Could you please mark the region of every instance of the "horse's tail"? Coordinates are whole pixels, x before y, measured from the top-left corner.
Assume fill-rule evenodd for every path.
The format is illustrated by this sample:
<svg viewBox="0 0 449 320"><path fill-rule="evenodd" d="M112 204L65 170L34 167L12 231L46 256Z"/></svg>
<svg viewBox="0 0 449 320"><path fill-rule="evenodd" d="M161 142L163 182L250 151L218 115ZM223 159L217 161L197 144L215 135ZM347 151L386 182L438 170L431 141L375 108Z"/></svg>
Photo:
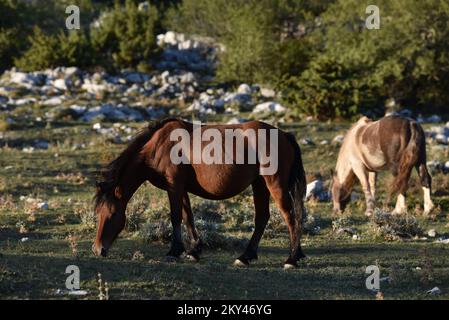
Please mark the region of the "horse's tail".
<svg viewBox="0 0 449 320"><path fill-rule="evenodd" d="M411 120L410 125L410 137L409 141L407 145L400 156L399 161L397 168L397 174L391 186L391 194L403 193L407 190L408 186L408 182L413 168L420 159L423 151L425 155L425 136L422 127L417 123Z"/></svg>
<svg viewBox="0 0 449 320"><path fill-rule="evenodd" d="M299 146L293 134L287 132L287 138L294 150L294 161L291 169L289 184L288 188L289 192L292 202L292 208L296 224L301 231L303 222L307 219L307 214L304 205L304 200L306 192L306 180L305 173L302 161L301 151Z"/></svg>

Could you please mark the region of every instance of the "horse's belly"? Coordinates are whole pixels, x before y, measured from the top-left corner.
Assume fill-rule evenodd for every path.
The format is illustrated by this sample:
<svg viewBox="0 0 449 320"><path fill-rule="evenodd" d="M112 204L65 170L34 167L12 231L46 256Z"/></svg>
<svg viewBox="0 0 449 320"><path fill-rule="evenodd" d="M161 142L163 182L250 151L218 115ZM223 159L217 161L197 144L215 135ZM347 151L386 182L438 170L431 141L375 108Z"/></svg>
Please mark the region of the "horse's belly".
<svg viewBox="0 0 449 320"><path fill-rule="evenodd" d="M188 191L199 196L210 199L216 199L216 200L229 198L242 192L255 180L258 175L258 165L209 165L207 166L201 166L201 168L193 166L195 173L195 178L188 182Z"/></svg>
<svg viewBox="0 0 449 320"><path fill-rule="evenodd" d="M370 169L375 171L384 169L387 163L386 164L386 159L384 154L380 148L368 148L367 146L363 145L361 149L362 149L362 155L365 166Z"/></svg>

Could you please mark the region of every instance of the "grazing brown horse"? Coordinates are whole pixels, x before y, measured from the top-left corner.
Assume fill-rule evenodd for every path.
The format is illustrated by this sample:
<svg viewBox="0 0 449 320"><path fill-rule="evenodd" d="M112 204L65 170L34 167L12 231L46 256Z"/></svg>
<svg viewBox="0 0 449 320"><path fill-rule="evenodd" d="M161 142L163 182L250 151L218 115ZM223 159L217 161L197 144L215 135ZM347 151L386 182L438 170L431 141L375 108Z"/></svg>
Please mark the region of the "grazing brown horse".
<svg viewBox="0 0 449 320"><path fill-rule="evenodd" d="M374 122L366 117L361 118L356 124L352 126L346 135L339 153L331 187L334 209L334 213L340 213L350 200L352 189L357 177L360 182L365 195L367 208L365 214L368 216L372 215L375 208L375 196L377 173L383 170L388 170L395 176L391 189L391 194L398 194L397 202L393 214L401 214L406 211L405 194L408 188L408 183L413 167L417 170L424 193L424 215L429 214L435 207L430 197L431 191L431 177L428 172L426 164L426 154L425 135L421 126L413 120L397 116L388 116Z"/></svg>
<svg viewBox="0 0 449 320"><path fill-rule="evenodd" d="M236 125L202 125L199 130L204 133L207 128L224 136L227 129L245 132L249 129L257 131L264 130L273 130L277 132L278 170L271 174L261 175L262 166L259 155L254 163L237 163L233 162L225 164L185 163L175 164L170 156L177 142L171 140L171 132L181 129L192 135L194 130L193 124L178 119L167 119L152 124L135 137L125 150L102 171L102 182L97 183L97 188L95 208L98 218L98 226L96 238L92 248L95 254L105 256L113 242L124 227L126 219L125 214L127 204L135 192L143 182L148 181L159 188L167 191L168 195L173 236L171 247L166 257L179 258L185 251L181 231L181 222L184 221L191 241L191 247L187 254L188 259L198 260L201 249L201 239L195 227L188 192L207 199L220 200L232 197L244 191L248 186L252 185L255 210L255 229L246 250L234 263L240 265L248 265L251 260L257 259L257 252L259 243L270 216L269 207L270 193L273 198L288 226L290 238L290 254L283 267L287 268L296 266L299 259L304 257L300 244L300 237L305 211L303 200L306 188L306 184L300 149L293 136L262 122L254 121ZM244 140L245 156L250 152L249 139L245 135ZM209 142L201 141L201 149L205 148ZM192 152L189 156L193 157L193 141L190 145ZM274 151L270 145L268 155ZM262 141L257 137L258 148ZM236 156L236 146L231 152ZM275 141L267 141L268 144Z"/></svg>

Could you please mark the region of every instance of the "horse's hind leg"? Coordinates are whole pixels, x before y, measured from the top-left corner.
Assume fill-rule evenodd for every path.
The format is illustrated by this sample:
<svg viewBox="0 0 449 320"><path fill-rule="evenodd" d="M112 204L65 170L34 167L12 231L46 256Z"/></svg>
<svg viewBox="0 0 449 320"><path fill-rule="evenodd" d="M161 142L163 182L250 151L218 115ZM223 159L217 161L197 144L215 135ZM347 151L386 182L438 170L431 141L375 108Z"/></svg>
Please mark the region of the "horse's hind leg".
<svg viewBox="0 0 449 320"><path fill-rule="evenodd" d="M173 230L173 235L171 247L169 251L166 256L168 260L175 258L179 258L185 250L182 240L182 229L181 231L182 214L183 192L178 191L169 191L168 194L170 205L171 222Z"/></svg>
<svg viewBox="0 0 449 320"><path fill-rule="evenodd" d="M298 266L297 265L297 261L305 256L301 248L300 242L302 223L302 216L295 211L292 204L292 199L288 191L279 186L268 185L270 192L286 223L287 224L290 236L290 254L284 265L285 270L286 269ZM305 209L302 207L301 209L303 214Z"/></svg>
<svg viewBox="0 0 449 320"><path fill-rule="evenodd" d="M431 198L431 187L432 179L428 171L427 166L423 163L416 167L421 183L424 194L424 215L427 215L432 212L435 207L435 206Z"/></svg>
<svg viewBox="0 0 449 320"><path fill-rule="evenodd" d="M247 266L251 260L257 260L258 256L257 255L258 246L270 216L269 207L269 199L270 195L264 180L260 177L252 184L254 204L255 208L255 228L253 234L247 247L244 253L240 257L235 260L235 265L243 266Z"/></svg>
<svg viewBox="0 0 449 320"><path fill-rule="evenodd" d="M194 261L199 261L199 256L202 250L202 242L195 227L193 214L191 208L189 197L185 192L182 201L182 216L188 232L192 247L187 253L187 258Z"/></svg>

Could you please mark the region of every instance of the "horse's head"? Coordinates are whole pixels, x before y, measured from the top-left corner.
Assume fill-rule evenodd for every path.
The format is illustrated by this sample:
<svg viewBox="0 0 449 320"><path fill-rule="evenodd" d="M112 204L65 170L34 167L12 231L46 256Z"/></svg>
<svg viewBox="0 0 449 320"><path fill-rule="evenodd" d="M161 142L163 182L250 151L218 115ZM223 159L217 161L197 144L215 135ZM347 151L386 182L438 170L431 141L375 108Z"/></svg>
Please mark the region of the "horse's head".
<svg viewBox="0 0 449 320"><path fill-rule="evenodd" d="M97 232L95 241L92 247L92 249L95 255L100 255L104 257L107 255L109 249L114 241L125 226L126 218L125 214L126 208L126 203L122 198L121 187L111 187L104 183L101 183L97 185L96 203L95 208L97 216Z"/></svg>
<svg viewBox="0 0 449 320"><path fill-rule="evenodd" d="M351 199L351 189L345 183L341 183L338 178L337 174L333 172L332 175L331 186L330 190L331 190L334 214L339 214L343 212Z"/></svg>

